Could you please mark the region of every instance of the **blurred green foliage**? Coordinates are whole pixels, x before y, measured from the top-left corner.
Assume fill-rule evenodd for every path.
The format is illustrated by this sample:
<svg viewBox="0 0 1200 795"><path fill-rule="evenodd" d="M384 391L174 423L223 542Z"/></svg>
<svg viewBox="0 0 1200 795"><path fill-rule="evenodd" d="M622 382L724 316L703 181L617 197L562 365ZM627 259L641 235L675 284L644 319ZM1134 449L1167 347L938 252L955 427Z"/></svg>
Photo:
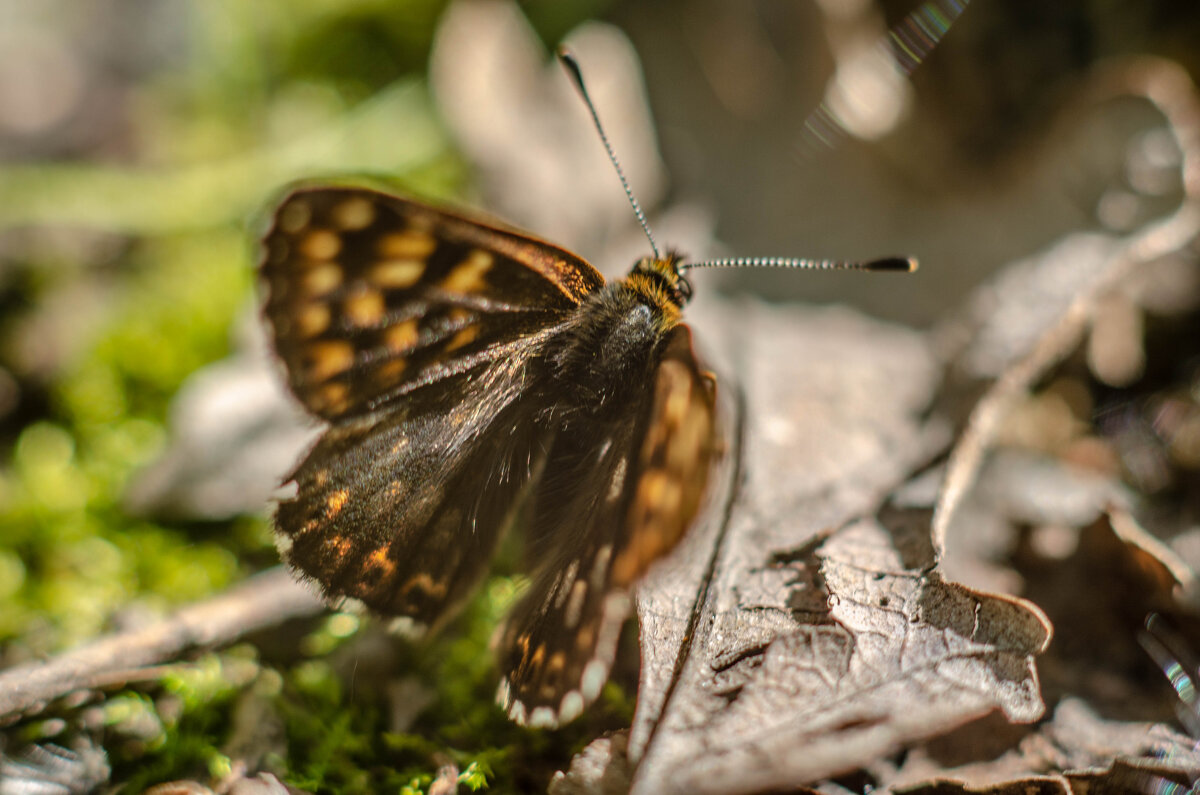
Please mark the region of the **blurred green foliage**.
<svg viewBox="0 0 1200 795"><path fill-rule="evenodd" d="M0 243L0 321L0 366L17 384L17 407L0 418L0 663L8 665L65 649L113 628L120 617L158 613L218 591L274 559L269 528L261 515L202 525L133 518L122 506L128 479L164 448L169 401L187 375L231 352L232 326L255 306L252 240L262 209L285 183L297 178L344 173L383 173L422 195L455 196L469 180L436 116L423 73L444 0L268 0L251 4L226 0L193 0L171 4L158 21L181 47L113 75L121 84L121 137L100 151L0 163ZM220 781L236 762L225 750L251 703L282 727L278 752L260 761L291 784L315 791L425 791L442 762L455 762L464 788L507 791L538 785L598 728L595 723L554 734L516 730L491 703L496 676L485 645L513 590L510 580L499 577L459 623L462 633L396 652L435 696L409 734L389 734L385 696L336 666L338 654L374 628L337 613L307 634L294 660L265 659L248 644L180 664L167 678L112 695L103 703L101 733L118 781L133 790L175 777ZM528 3L533 23L551 42L606 2ZM608 689L600 721L613 727L629 719L629 707L618 689ZM62 26L81 36L70 4L61 4ZM14 738L35 739L47 722L12 730ZM137 3L111 6L140 14Z"/></svg>

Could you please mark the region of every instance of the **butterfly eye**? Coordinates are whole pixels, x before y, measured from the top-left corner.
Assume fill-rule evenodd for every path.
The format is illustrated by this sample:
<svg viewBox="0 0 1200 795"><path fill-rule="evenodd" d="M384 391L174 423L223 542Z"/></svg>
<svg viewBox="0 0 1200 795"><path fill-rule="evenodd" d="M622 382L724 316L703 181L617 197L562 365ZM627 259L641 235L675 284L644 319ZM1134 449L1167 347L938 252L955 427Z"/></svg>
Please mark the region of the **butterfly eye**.
<svg viewBox="0 0 1200 795"><path fill-rule="evenodd" d="M688 278L683 273L679 273L678 281L676 285L676 289L679 294L682 303L689 303L693 296L693 288Z"/></svg>

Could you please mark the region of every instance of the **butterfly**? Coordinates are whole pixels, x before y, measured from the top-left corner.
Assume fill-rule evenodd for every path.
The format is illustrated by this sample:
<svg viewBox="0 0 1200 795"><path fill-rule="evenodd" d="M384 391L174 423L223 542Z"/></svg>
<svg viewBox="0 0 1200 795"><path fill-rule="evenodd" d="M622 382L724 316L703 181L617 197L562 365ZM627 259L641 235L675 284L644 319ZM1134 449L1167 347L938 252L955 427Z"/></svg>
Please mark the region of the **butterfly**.
<svg viewBox="0 0 1200 795"><path fill-rule="evenodd" d="M417 629L434 629L452 617L484 577L501 537L511 525L521 524L528 550L530 585L494 637L502 676L497 699L517 723L549 727L573 720L596 698L609 675L634 586L650 566L677 545L700 509L718 446L714 377L699 367L681 311L692 294L679 254L645 257L622 280L609 282L579 256L526 234L382 191L350 185L316 184L296 187L279 203L263 241L260 270L266 289L264 312L293 394L329 427L289 477L297 491L278 505L275 522L283 558L300 577L315 582L329 599L352 599Z"/></svg>

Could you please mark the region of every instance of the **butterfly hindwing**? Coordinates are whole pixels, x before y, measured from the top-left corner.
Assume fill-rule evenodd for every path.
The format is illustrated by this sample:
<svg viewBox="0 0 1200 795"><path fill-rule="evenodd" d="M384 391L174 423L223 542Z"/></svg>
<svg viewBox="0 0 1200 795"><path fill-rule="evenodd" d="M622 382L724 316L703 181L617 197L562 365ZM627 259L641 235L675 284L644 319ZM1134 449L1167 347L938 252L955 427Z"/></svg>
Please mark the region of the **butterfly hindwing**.
<svg viewBox="0 0 1200 795"><path fill-rule="evenodd" d="M555 323L603 284L603 278L582 259L537 239L446 213L393 195L362 188L321 187L296 189L283 200L264 239L261 271L268 286L265 313L273 328L275 347L287 367L291 388L309 410L328 420L363 414L426 384L508 355L529 336Z"/></svg>
<svg viewBox="0 0 1200 795"><path fill-rule="evenodd" d="M287 562L305 577L319 583L327 598L355 598L376 614L410 619L418 631L448 618L474 588L490 564L494 549L527 483L538 469L549 442L527 407L518 401L525 363L516 359L491 365L479 374L452 377L418 392L406 407L369 420L336 424L319 441L293 475L298 495L279 504L276 522Z"/></svg>
<svg viewBox="0 0 1200 795"><path fill-rule="evenodd" d="M669 333L651 380L639 404L576 435L562 433L547 459L546 474L533 496L535 513L531 525L535 555L533 583L496 637L503 675L498 699L515 720L549 727L570 720L597 697L612 665L621 626L628 614L633 586L650 565L676 546L699 509L713 456L715 411L710 377L699 370L692 352L689 328L680 324Z"/></svg>

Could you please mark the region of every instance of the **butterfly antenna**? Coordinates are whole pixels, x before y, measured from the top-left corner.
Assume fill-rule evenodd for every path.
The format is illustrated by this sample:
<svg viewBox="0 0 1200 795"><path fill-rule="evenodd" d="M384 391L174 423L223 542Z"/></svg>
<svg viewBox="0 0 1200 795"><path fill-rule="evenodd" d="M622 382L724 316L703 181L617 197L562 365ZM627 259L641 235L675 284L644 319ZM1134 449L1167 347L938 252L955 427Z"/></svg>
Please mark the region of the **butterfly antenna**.
<svg viewBox="0 0 1200 795"><path fill-rule="evenodd" d="M741 257L697 262L686 262L679 265L680 270L699 268L777 268L823 270L857 270L879 272L913 272L919 267L915 258L891 257L865 261L851 261L765 257Z"/></svg>
<svg viewBox="0 0 1200 795"><path fill-rule="evenodd" d="M560 47L557 52L557 56L574 83L590 113L596 129L620 181L629 202L648 240L655 259L661 259L661 255L650 230L646 216L632 191L620 165L614 150L605 132L595 106L587 90L579 63L566 47Z"/></svg>

